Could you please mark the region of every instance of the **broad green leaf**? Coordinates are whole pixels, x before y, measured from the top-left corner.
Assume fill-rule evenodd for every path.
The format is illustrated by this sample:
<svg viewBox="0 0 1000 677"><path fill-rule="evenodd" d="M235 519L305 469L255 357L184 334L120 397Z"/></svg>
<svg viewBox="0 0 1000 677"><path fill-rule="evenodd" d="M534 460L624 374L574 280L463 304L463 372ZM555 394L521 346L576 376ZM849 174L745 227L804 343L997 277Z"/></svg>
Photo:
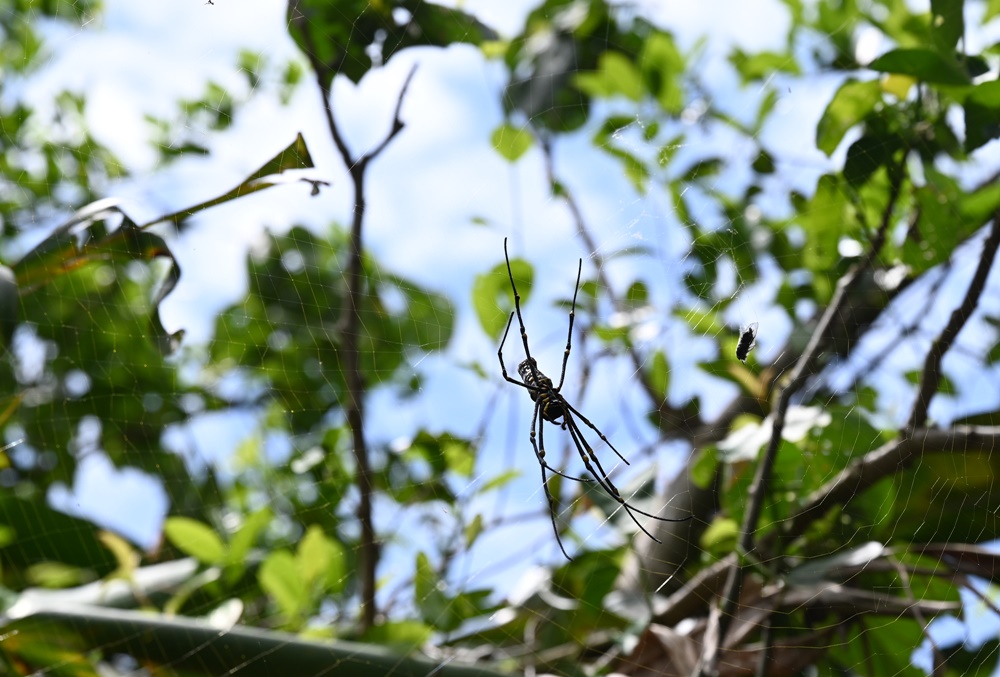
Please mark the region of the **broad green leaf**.
<svg viewBox="0 0 1000 677"><path fill-rule="evenodd" d="M875 59L867 68L881 72L909 75L923 82L944 85L969 85L971 80L954 59L929 49L919 48L904 48L893 50Z"/></svg>
<svg viewBox="0 0 1000 677"><path fill-rule="evenodd" d="M582 91L594 97L609 98L618 95L623 96L633 101L638 101L643 97L645 88L639 71L631 59L617 51L608 50L599 57L597 71L591 73L581 72L574 77L574 84Z"/></svg>
<svg viewBox="0 0 1000 677"><path fill-rule="evenodd" d="M425 622L436 627L442 627L446 624L449 601L443 591L443 583L432 566L429 559L425 553L421 552L417 556L414 583L415 602Z"/></svg>
<svg viewBox="0 0 1000 677"><path fill-rule="evenodd" d="M964 7L964 0L931 0L931 21L932 35L934 46L944 55L951 56L954 52L959 40L963 37L965 31L963 11Z"/></svg>
<svg viewBox="0 0 1000 677"><path fill-rule="evenodd" d="M532 134L523 127L519 128L505 122L495 129L492 135L492 144L499 154L509 162L514 163L519 159L530 149L534 142Z"/></svg>
<svg viewBox="0 0 1000 677"><path fill-rule="evenodd" d="M807 210L801 213L799 221L805 232L807 239L804 249L803 261L807 268L815 274L814 282L829 278L829 273L840 258L838 244L841 237L856 231L856 222L848 214L849 205L845 187L837 177L832 175L821 176Z"/></svg>
<svg viewBox="0 0 1000 677"><path fill-rule="evenodd" d="M638 61L648 90L656 99L663 110L667 113L673 115L680 113L684 106L683 75L685 68L685 62L683 56L670 35L657 31L646 38Z"/></svg>
<svg viewBox="0 0 1000 677"><path fill-rule="evenodd" d="M258 574L258 580L262 589L273 598L284 615L294 624L300 620L309 605L309 597L306 584L295 559L287 550L279 550L270 553L261 565Z"/></svg>
<svg viewBox="0 0 1000 677"><path fill-rule="evenodd" d="M739 536L739 525L731 518L717 517L707 528L701 537L700 546L703 550L717 556L726 554L734 550Z"/></svg>
<svg viewBox="0 0 1000 677"><path fill-rule="evenodd" d="M868 181L871 177L880 167L889 165L898 146L898 140L894 137L887 138L878 136L865 135L853 143L848 150L843 172L845 178L848 184L854 187L859 187Z"/></svg>
<svg viewBox="0 0 1000 677"><path fill-rule="evenodd" d="M488 272L477 276L473 284L472 299L480 324L487 335L498 340L507 325L509 314L514 308L507 268L505 263L501 263ZM528 302L532 289L533 269L527 261L515 258L510 261L511 269L522 305ZM514 342L518 340L517 327L514 326Z"/></svg>
<svg viewBox="0 0 1000 677"><path fill-rule="evenodd" d="M447 465L448 470L466 478L471 477L473 473L475 462L475 451L470 443L466 440L447 436L441 443L441 449Z"/></svg>
<svg viewBox="0 0 1000 677"><path fill-rule="evenodd" d="M497 38L495 31L478 21L473 15L432 2L376 3L353 0L330 3L323 0L297 0L289 6L288 29L302 53L311 55L318 63L325 86L330 87L333 77L341 75L356 83L378 63L385 63L402 50L418 46L446 46L456 43L480 44ZM406 12L393 11L397 6Z"/></svg>
<svg viewBox="0 0 1000 677"><path fill-rule="evenodd" d="M871 113L882 98L881 89L878 80L862 82L848 80L838 90L826 108L817 126L816 141L817 147L829 156L834 152L848 130L860 122Z"/></svg>
<svg viewBox="0 0 1000 677"><path fill-rule="evenodd" d="M993 139L1000 137L1000 81L994 80L979 84L971 90L965 100L964 105L966 136L966 150L970 152L980 147Z"/></svg>
<svg viewBox="0 0 1000 677"><path fill-rule="evenodd" d="M317 525L311 525L297 547L296 558L304 585L309 587L320 581L323 591L339 592L343 587L346 577L346 554L341 544L325 535L322 528Z"/></svg>
<svg viewBox="0 0 1000 677"><path fill-rule="evenodd" d="M259 537L271 522L273 516L269 508L263 508L247 516L240 527L232 535L229 540L229 550L227 560L227 564L237 564L245 562L247 556Z"/></svg>
<svg viewBox="0 0 1000 677"><path fill-rule="evenodd" d="M165 536L173 545L186 554L191 556L206 564L218 564L222 562L225 556L226 550L225 544L212 528L202 522L186 517L171 517L166 520L164 527Z"/></svg>
<svg viewBox="0 0 1000 677"><path fill-rule="evenodd" d="M438 477L446 472L453 472L465 477L471 476L475 460L475 454L470 441L445 433L434 435L422 429L414 438L409 448L403 452L407 459L421 459L427 462Z"/></svg>
<svg viewBox="0 0 1000 677"><path fill-rule="evenodd" d="M956 214L955 206L962 203L966 198L965 192L955 179L931 167L926 167L926 183L914 190L919 208L919 219L914 221L908 230L906 239L901 248L902 260L917 273L927 270L947 260L957 244L965 239L981 225L975 219L961 218L961 212Z"/></svg>

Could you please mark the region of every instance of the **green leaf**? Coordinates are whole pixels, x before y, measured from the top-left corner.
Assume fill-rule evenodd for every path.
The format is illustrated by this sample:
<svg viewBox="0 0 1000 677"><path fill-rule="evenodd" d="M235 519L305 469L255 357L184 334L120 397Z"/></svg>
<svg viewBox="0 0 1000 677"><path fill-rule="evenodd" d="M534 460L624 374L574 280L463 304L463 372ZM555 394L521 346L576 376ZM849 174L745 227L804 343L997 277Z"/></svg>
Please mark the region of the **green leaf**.
<svg viewBox="0 0 1000 677"><path fill-rule="evenodd" d="M747 53L737 47L728 58L740 74L744 85L752 81L770 78L776 72L784 72L792 74L800 74L799 67L795 59L790 54L765 51L754 54Z"/></svg>
<svg viewBox="0 0 1000 677"><path fill-rule="evenodd" d="M881 166L888 166L897 147L896 139L877 136L865 135L853 143L848 150L843 172L844 177L849 185L856 188L866 183Z"/></svg>
<svg viewBox="0 0 1000 677"><path fill-rule="evenodd" d="M929 49L919 48L902 48L893 50L876 59L868 67L873 70L881 72L909 75L923 82L944 85L970 85L970 78L954 59Z"/></svg>
<svg viewBox="0 0 1000 677"><path fill-rule="evenodd" d="M184 517L171 517L166 520L164 527L164 532L168 540L181 551L205 564L218 564L222 562L226 553L226 548L224 543L214 530L207 525L199 521Z"/></svg>
<svg viewBox="0 0 1000 677"><path fill-rule="evenodd" d="M621 95L633 101L640 101L644 93L644 84L639 71L631 59L619 52L609 50L601 54L598 60L598 68L596 72L590 73L577 73L573 80L575 85L582 91L594 97L605 98Z"/></svg>
<svg viewBox="0 0 1000 677"><path fill-rule="evenodd" d="M1000 81L994 80L979 84L973 88L965 99L964 106L966 137L965 149L970 152L980 147L992 139L1000 137Z"/></svg>
<svg viewBox="0 0 1000 677"><path fill-rule="evenodd" d="M495 129L491 137L494 148L509 162L514 163L530 149L534 142L534 138L530 132L523 127L519 128L505 122Z"/></svg>
<svg viewBox="0 0 1000 677"><path fill-rule="evenodd" d="M317 525L311 525L298 545L296 559L305 586L310 586L319 581L324 591L340 592L343 588L346 577L346 554L341 544L325 535L322 528Z"/></svg>
<svg viewBox="0 0 1000 677"><path fill-rule="evenodd" d="M472 301L481 326L488 336L498 340L507 325L509 313L513 310L513 298L505 262L496 266L489 272L476 276L472 291ZM511 259L510 266L522 303L527 303L532 289L533 269L529 263L521 259Z"/></svg>
<svg viewBox="0 0 1000 677"><path fill-rule="evenodd" d="M434 628L418 621L391 621L371 627L362 638L367 642L379 647L390 647L406 652L412 651L413 647L423 645L431 639L434 633Z"/></svg>
<svg viewBox="0 0 1000 677"><path fill-rule="evenodd" d="M284 615L294 624L302 618L308 606L309 597L306 584L301 574L295 558L286 550L278 550L270 553L262 564L258 573L258 580L262 589L273 598Z"/></svg>
<svg viewBox="0 0 1000 677"><path fill-rule="evenodd" d="M666 398L669 388L670 370L665 353L661 350L657 350L654 354L651 366L649 370L648 377L651 385L655 392Z"/></svg>
<svg viewBox="0 0 1000 677"><path fill-rule="evenodd" d="M682 176L682 181L690 182L694 182L701 179L717 175L724 164L722 158L708 158L697 162Z"/></svg>
<svg viewBox="0 0 1000 677"><path fill-rule="evenodd" d="M709 445L698 451L696 459L692 466L691 473L693 483L702 489L709 489L715 482L716 471L718 466L718 459L716 449L714 445Z"/></svg>
<svg viewBox="0 0 1000 677"><path fill-rule="evenodd" d="M444 585L433 568L428 557L425 553L421 552L417 554L416 571L414 582L415 602L425 622L435 627L442 627L446 624L449 601L443 591Z"/></svg>
<svg viewBox="0 0 1000 677"><path fill-rule="evenodd" d="M469 524L465 526L464 533L465 543L466 549L471 548L480 535L484 532L484 522L481 514L477 514Z"/></svg>
<svg viewBox="0 0 1000 677"><path fill-rule="evenodd" d="M983 18L983 24L989 21L996 16L1000 15L1000 0L987 0L986 7Z"/></svg>
<svg viewBox="0 0 1000 677"><path fill-rule="evenodd" d="M667 113L673 115L679 114L684 107L683 76L686 65L682 54L669 34L658 31L646 37L638 60L647 89L657 100L662 109Z"/></svg>
<svg viewBox="0 0 1000 677"><path fill-rule="evenodd" d="M314 57L320 66L319 75L328 87L335 76L341 75L356 83L374 67L373 58L380 64L387 62L402 50L417 46L447 46L457 43L481 44L497 37L495 32L464 11L429 2L377 3L349 0L332 3L321 0L298 0L289 9L288 30L301 51ZM407 11L398 13L393 11L396 6Z"/></svg>
<svg viewBox="0 0 1000 677"><path fill-rule="evenodd" d="M523 474L519 471L515 470L509 470L499 474L486 482L476 490L476 494L482 494L492 490L505 486Z"/></svg>
<svg viewBox="0 0 1000 677"><path fill-rule="evenodd" d="M454 436L449 433L434 435L424 430L420 430L409 447L404 453L407 459L419 458L428 462L436 475L440 475L446 472L453 472L464 477L470 477L474 468L475 454L471 444L468 440Z"/></svg>
<svg viewBox="0 0 1000 677"><path fill-rule="evenodd" d="M759 174L768 175L775 173L775 165L773 157L766 151L761 149L752 164L752 168Z"/></svg>
<svg viewBox="0 0 1000 677"><path fill-rule="evenodd" d="M838 90L824 112L817 126L816 139L817 147L829 156L834 152L848 130L868 116L882 99L882 93L878 80L862 82L848 80Z"/></svg>
<svg viewBox="0 0 1000 677"><path fill-rule="evenodd" d="M702 549L717 556L729 553L735 549L739 534L739 525L731 518L717 517L706 529L701 538L700 544Z"/></svg>
<svg viewBox="0 0 1000 677"><path fill-rule="evenodd" d="M259 537L271 522L273 516L269 508L263 508L247 516L238 530L233 533L229 540L229 549L226 562L230 565L245 563L247 556Z"/></svg>
<svg viewBox="0 0 1000 677"><path fill-rule="evenodd" d="M845 193L845 188L837 176L825 175L820 178L815 192L809 203L808 209L801 213L800 224L806 232L807 241L804 247L803 261L807 268L815 274L817 278L828 278L829 272L840 258L838 244L841 237L856 231L857 227L856 221L847 214L849 205Z"/></svg>
<svg viewBox="0 0 1000 677"><path fill-rule="evenodd" d="M964 0L931 0L931 25L933 42L938 51L945 55L952 55L960 39L964 34L965 30L963 13L964 5Z"/></svg>

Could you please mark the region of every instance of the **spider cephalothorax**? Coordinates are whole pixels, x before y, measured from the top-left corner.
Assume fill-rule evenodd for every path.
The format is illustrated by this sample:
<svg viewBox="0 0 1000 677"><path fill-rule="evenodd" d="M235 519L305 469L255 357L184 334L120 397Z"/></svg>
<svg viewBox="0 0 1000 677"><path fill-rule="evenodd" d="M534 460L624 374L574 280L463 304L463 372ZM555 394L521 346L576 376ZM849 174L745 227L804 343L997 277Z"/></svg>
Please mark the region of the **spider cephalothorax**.
<svg viewBox="0 0 1000 677"><path fill-rule="evenodd" d="M559 382L555 384L539 370L535 359L531 356L526 331L520 309L520 297L513 278L505 239L504 243L505 257L510 282L514 297L514 309L511 313L498 352L498 356L504 380L527 389L535 405L530 428L530 440L541 469L543 487L549 504L551 520L557 541L564 556L571 560L562 543L555 517L555 502L548 486L548 471L571 480L585 482L596 481L609 496L619 503L633 521L647 536L659 542L636 518L636 513L661 521L670 522L686 521L689 517L677 519L664 518L642 511L626 502L603 468L596 454L584 436L577 422L579 420L599 437L625 464L629 463L599 429L563 397L561 392L570 355L576 303L582 269L582 258L578 264L578 272L569 318L566 347L563 358ZM544 441L544 421L558 425L569 432L571 439L592 479L573 477L554 468L547 463ZM502 351L515 315L518 320L525 356L516 369L523 380L519 381L509 376L503 360Z"/></svg>

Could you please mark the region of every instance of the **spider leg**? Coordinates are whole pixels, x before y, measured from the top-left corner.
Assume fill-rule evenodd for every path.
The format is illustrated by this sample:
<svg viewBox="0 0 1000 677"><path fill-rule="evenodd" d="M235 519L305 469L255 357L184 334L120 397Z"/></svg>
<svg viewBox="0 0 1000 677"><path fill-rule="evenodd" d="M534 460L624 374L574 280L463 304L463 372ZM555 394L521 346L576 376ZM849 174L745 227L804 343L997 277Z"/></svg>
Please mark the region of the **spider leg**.
<svg viewBox="0 0 1000 677"><path fill-rule="evenodd" d="M570 415L568 429L587 470L593 474L599 485L626 510L632 520L644 533L655 541L660 542L657 538L650 533L636 518L634 512L656 520L666 522L681 522L691 520L692 515L682 518L668 518L655 515L642 510L631 505L622 497L619 491L610 478L604 471L595 452L586 440L575 421ZM596 473L594 466L599 470L600 474Z"/></svg>
<svg viewBox="0 0 1000 677"><path fill-rule="evenodd" d="M602 441L610 447L619 458L622 461L627 465L631 465L629 461L619 452L605 435L584 415L569 403L560 394L560 400L565 410L570 411L599 436Z"/></svg>
<svg viewBox="0 0 1000 677"><path fill-rule="evenodd" d="M516 314L519 323L519 327L526 358L530 366L531 372L536 383L540 383L540 374L537 368L535 360L531 357L526 330L520 308L520 297L515 284L511 268L507 247L507 238L504 238L504 246L505 258L509 279L513 293L515 310L513 314ZM508 320L508 331L510 326L512 319Z"/></svg>
<svg viewBox="0 0 1000 677"><path fill-rule="evenodd" d="M582 259L578 259L578 271L572 304L569 316L569 320L567 336L567 342L564 354L559 384L554 388L558 392L562 387L565 377L568 361L570 355L572 334L575 316L575 307L579 288L582 269Z"/></svg>
<svg viewBox="0 0 1000 677"><path fill-rule="evenodd" d="M546 458L546 453L544 445L544 420L540 415L542 403L540 399L535 406L530 434L531 442L538 462L547 470L566 479L578 482L593 482L593 479L577 477L566 474L548 464ZM538 424L538 438L536 441L536 432L535 425L536 421L540 421Z"/></svg>
<svg viewBox="0 0 1000 677"><path fill-rule="evenodd" d="M542 479L542 484L549 506L550 518L558 545L563 554L568 560L572 561L563 544L556 521L557 506L548 486L548 478L546 471L549 467L544 458L544 444L543 440L544 422L540 416L541 404L536 402L532 418L530 433L530 437L536 456L539 460ZM538 425L540 439L536 440L536 424ZM538 444L539 440L543 444L540 452Z"/></svg>

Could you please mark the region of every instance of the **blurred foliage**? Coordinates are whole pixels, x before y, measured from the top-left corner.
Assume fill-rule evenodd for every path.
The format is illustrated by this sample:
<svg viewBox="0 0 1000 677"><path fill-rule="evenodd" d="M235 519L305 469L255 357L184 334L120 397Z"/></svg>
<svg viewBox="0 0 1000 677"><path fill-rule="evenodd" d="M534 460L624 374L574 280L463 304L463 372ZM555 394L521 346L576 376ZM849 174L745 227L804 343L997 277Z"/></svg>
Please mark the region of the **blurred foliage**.
<svg viewBox="0 0 1000 677"><path fill-rule="evenodd" d="M762 553L737 553L752 571L739 603L757 623L726 651L732 674L771 640L775 664L819 674L919 674L909 659L931 617L954 611L970 575L1000 583L999 559L976 544L1000 538L1000 468L987 448L962 448L899 466L842 503L822 507L795 534L788 531L813 496L902 434L871 362L850 387L834 388L827 379L875 329L897 333L897 343L923 331L886 319L902 290L924 283L921 318L929 313L935 275L956 265L956 251L976 238L1000 207L997 179L971 186L966 173L1000 137L996 45L965 54L970 3L933 1L929 13L897 1L784 3L790 21L784 47L756 53L733 47L727 66L753 102L735 113L713 100L699 44L685 54L671 34L627 7L596 0L544 0L529 13L521 32L505 42L468 12L418 0L334 3L290 1L288 31L326 88L340 75L354 83L405 48L470 43L499 58L509 77L499 102L508 116L489 140L506 162L529 163L580 129L636 191L666 206L686 247L669 305L642 276L584 280L577 309L587 355L634 357L634 377L648 399L639 415L694 449L681 477L708 497L688 532L662 533L666 555L574 542L575 558L522 584L515 599L499 599L490 588L455 589L462 555L494 527L472 506L515 475L478 476L478 441L421 425L414 437L370 449L371 480L380 514L393 516L380 547L418 542L411 579L385 581L386 614L376 626L358 631L359 539L354 439L345 421L344 314L356 303L361 378L367 389L405 401L422 388L421 359L447 349L456 329L456 302L393 273L362 249L361 288L347 297L349 233L336 223L320 234L301 227L268 235L247 259L248 293L218 315L211 344L199 351L162 327L158 307L183 274L171 250L187 217L278 183L271 175L313 166L302 136L222 196L141 225L104 197L127 170L88 133L85 96L65 91L45 114L18 101L17 90L47 57L42 20L85 28L99 5L87 2L11 3L0 15L0 99L0 349L0 609L0 672L96 675L121 651L159 674L219 674L234 668L231 657L281 656L286 669L305 675L338 661L356 673L387 666L397 674L426 674L433 664L397 655L432 643L439 674L486 674L461 665L476 659L510 672L643 674L649 668L685 673L684 656L697 654L716 589L695 587L735 551L757 460L772 428L776 398L846 272L886 233L884 243L828 333L807 387L790 409L756 535ZM159 479L170 503L161 542L146 552L50 505L50 489L72 487L88 454ZM210 153L213 138L230 130L252 95L288 100L303 77L303 65L242 53L234 65L247 84L243 92L210 82L170 118L147 118L161 164ZM838 163L800 193L797 160L765 145L786 87L819 74L840 79L814 130L816 150ZM786 346L738 363L728 280L735 268L743 286L780 276L771 304L790 326ZM735 407L705 422L701 402L671 370L687 357L642 333L651 315L683 335L712 341L714 354L689 367L738 393ZM207 469L178 449L214 416L253 421L230 461ZM503 263L476 276L470 295L478 323L492 341L501 337L514 302ZM621 529L617 503L591 487L552 478L570 524L585 513ZM992 670L988 652L955 645L937 653L942 675ZM857 63L857 41L872 29L894 46L868 65ZM525 304L536 281L530 262L514 258L510 266ZM997 318L976 317L990 337L977 361L997 362ZM944 373L937 395L960 396L968 384ZM732 140L733 156L698 142L710 133ZM655 482L645 473L629 490L648 501ZM554 174L549 186L556 201L574 198ZM922 369L899 376L913 391L926 375ZM996 425L1000 413L987 410L969 424ZM246 160L252 168L269 154L250 145ZM240 674L266 670L268 662L248 659ZM25 236L39 224L49 224L47 238ZM982 21L1000 14L1000 4L989 2ZM655 566L667 563L670 576L656 582ZM626 253L655 258L653 246ZM626 583L637 567L648 580Z"/></svg>

